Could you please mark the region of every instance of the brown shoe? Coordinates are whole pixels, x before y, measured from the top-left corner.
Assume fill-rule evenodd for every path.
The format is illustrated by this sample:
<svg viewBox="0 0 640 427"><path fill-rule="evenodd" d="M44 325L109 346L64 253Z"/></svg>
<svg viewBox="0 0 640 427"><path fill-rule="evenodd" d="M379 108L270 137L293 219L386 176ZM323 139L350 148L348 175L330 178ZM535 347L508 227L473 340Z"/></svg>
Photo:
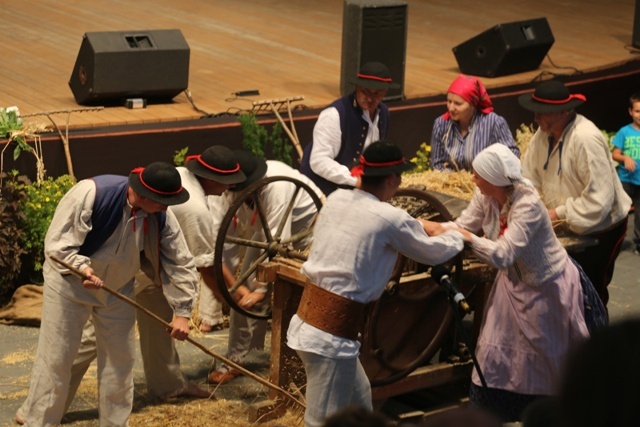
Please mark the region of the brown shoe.
<svg viewBox="0 0 640 427"><path fill-rule="evenodd" d="M225 367L221 369L217 369L211 372L208 376L208 382L211 384L221 384L219 385L225 384L231 381L237 377L241 375L241 373L239 370L231 368L227 370Z"/></svg>
<svg viewBox="0 0 640 427"><path fill-rule="evenodd" d="M167 395L167 399L183 397L204 398L211 399L215 399L214 393L210 391L205 390L192 383L188 383L185 387L178 391L168 396Z"/></svg>

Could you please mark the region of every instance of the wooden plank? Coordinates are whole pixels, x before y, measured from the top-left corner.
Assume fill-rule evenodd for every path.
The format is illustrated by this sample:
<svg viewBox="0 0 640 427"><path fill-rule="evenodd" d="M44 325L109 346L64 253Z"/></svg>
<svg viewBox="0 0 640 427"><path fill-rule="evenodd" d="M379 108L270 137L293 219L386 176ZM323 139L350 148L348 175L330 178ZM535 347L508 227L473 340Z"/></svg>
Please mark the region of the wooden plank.
<svg viewBox="0 0 640 427"><path fill-rule="evenodd" d="M246 107L245 102L229 101L232 92L250 89L260 89L260 98L278 98L301 95L305 97L304 105L320 108L339 96L343 0L314 1L254 0L235 2L224 0L199 1L186 0L180 4L167 0L58 2L54 0L24 0L5 4L0 19L2 31L3 65L0 70L0 106L17 105L24 114L47 110L58 110L78 107L67 84L84 34L89 31L115 31L181 28L191 49L189 88L200 109L215 114ZM549 22L556 41L549 53L539 70L491 79L482 79L491 94L491 89L531 81L543 71L562 74L571 72L559 66L573 67L582 71L591 71L632 59L627 48L631 40L635 2L631 0L620 0L613 9L607 0L568 0L564 2L517 0L505 3L497 0L461 0L454 4L445 0L408 0L408 23L405 80L405 94L408 99L442 94L459 71L451 48L497 24L539 17L542 11ZM73 115L69 123L72 128L193 120L200 117L182 94L172 103L133 113L122 107L109 108L101 114Z"/></svg>
<svg viewBox="0 0 640 427"><path fill-rule="evenodd" d="M442 363L420 367L402 379L387 385L375 387L372 388L372 397L374 401L383 401L392 397L426 388L434 387L464 379L469 378L473 367L472 360L464 363L456 364Z"/></svg>

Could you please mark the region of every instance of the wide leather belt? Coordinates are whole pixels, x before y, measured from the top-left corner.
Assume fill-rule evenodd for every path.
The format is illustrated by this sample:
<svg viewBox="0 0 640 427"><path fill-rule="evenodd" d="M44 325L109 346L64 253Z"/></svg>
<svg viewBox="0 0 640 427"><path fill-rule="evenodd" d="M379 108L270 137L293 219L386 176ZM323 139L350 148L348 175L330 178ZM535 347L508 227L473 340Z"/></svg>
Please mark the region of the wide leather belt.
<svg viewBox="0 0 640 427"><path fill-rule="evenodd" d="M366 304L360 303L341 296L326 290L308 281L307 280L297 312L298 317L305 322L321 330L346 339L356 340L363 326L365 314Z"/></svg>

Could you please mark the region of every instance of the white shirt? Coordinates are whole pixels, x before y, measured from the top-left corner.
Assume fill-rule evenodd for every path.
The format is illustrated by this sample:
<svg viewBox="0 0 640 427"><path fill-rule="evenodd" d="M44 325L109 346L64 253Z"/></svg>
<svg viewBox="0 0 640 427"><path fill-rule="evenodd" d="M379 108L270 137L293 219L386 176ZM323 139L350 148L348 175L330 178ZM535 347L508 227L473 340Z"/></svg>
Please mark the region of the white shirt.
<svg viewBox="0 0 640 427"><path fill-rule="evenodd" d="M214 215L208 202L205 193L196 176L184 167L178 167L177 169L180 174L183 187L189 192L190 196L189 200L182 204L170 206L169 210L173 212L178 220L190 251L193 255L195 264L197 268L203 268L212 266L213 262L215 243L219 225L216 227Z"/></svg>
<svg viewBox="0 0 640 427"><path fill-rule="evenodd" d="M425 264L434 265L447 261L463 249L463 236L455 231L449 231L439 236L429 237L419 221L413 218L405 211L380 200L368 192L355 190L337 190L329 196L318 217L314 232L314 240L308 259L302 266L302 272L315 284L331 292L361 303L368 303L380 297L390 277L399 252L409 258ZM335 336L305 323L294 314L287 335L288 345L293 349L316 353L327 357L346 358L356 357L360 346L359 342Z"/></svg>
<svg viewBox="0 0 640 427"><path fill-rule="evenodd" d="M335 107L330 107L323 110L320 114L313 130L313 144L310 155L309 163L313 172L327 180L339 185L347 185L355 187L358 179L352 176L348 167L339 163L334 160L339 153L342 144L341 135L340 117L338 111ZM379 140L379 130L378 126L379 114L376 114L372 122L368 111L363 111L362 117L369 124L363 150L367 148L371 143Z"/></svg>
<svg viewBox="0 0 640 427"><path fill-rule="evenodd" d="M604 230L620 222L628 213L631 203L620 182L606 141L601 132L593 123L578 113L573 123L565 130L562 138L562 150L560 154L560 141L555 145L549 157L548 152L548 134L537 129L522 160L523 175L531 181L540 194L547 208L555 208L559 219L565 219L571 231L582 235ZM546 170L543 168L548 156L548 166Z"/></svg>
<svg viewBox="0 0 640 427"><path fill-rule="evenodd" d="M145 220L147 213L139 209L133 216L131 207L128 203L123 207L122 218L118 226L104 244L89 257L77 253L92 228L91 218L96 190L94 181L88 179L78 182L60 201L45 238L45 252L61 259L72 266L82 270L88 266L92 267L96 275L102 279L107 287L120 292L129 297L134 298L133 280L140 267L140 258L144 245ZM190 308L197 295L197 274L176 218L168 210L165 226L160 235L160 253L165 295L179 316L190 317ZM47 258L43 271L46 285L68 298L88 305L105 306L114 301L116 297L100 289L86 289L81 285L80 280Z"/></svg>

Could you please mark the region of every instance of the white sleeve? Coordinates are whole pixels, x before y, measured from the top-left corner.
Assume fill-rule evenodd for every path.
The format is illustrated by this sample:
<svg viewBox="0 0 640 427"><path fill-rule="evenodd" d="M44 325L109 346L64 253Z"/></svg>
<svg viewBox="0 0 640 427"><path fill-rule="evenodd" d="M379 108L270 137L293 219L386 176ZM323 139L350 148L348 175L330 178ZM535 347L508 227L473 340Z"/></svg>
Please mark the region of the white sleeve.
<svg viewBox="0 0 640 427"><path fill-rule="evenodd" d="M321 112L314 127L313 134L313 146L310 155L310 166L314 173L330 181L339 185L345 185L356 186L357 179L350 174L350 169L334 160L339 153L341 146L341 131L339 114L336 108L330 107Z"/></svg>
<svg viewBox="0 0 640 427"><path fill-rule="evenodd" d="M179 224L173 212L169 209L166 214L166 222L160 237L160 252L162 272L163 294L174 310L175 315L183 317L190 318L192 309L197 300L199 282L196 267Z"/></svg>

